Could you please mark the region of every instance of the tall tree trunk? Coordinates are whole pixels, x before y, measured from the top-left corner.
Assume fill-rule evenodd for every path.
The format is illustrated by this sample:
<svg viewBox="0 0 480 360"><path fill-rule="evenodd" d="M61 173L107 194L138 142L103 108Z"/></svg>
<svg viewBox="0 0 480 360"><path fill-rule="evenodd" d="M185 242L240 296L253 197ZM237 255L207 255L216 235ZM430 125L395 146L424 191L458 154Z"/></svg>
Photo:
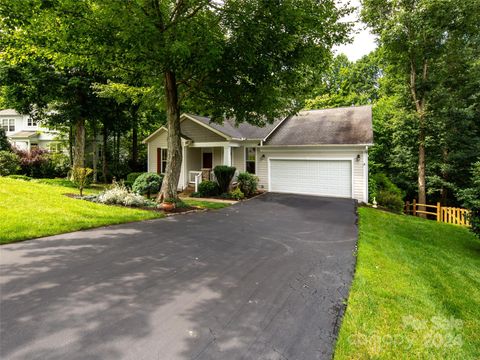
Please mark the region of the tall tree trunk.
<svg viewBox="0 0 480 360"><path fill-rule="evenodd" d="M102 166L103 180L106 185L108 182L108 152L107 154L108 148L108 130L104 124L103 131L103 141L102 162Z"/></svg>
<svg viewBox="0 0 480 360"><path fill-rule="evenodd" d="M70 163L70 167L74 166L73 165L73 128L71 124L69 127L69 151Z"/></svg>
<svg viewBox="0 0 480 360"><path fill-rule="evenodd" d="M167 131L168 129L167 140L168 151L167 156L167 164L165 176L163 180L162 187L157 200L158 202L162 202L165 198L177 199L177 188L180 176L182 160L181 133L180 126L180 107L178 97L178 91L175 74L171 71L168 71L164 74L165 78L165 85L167 112Z"/></svg>
<svg viewBox="0 0 480 360"><path fill-rule="evenodd" d="M97 183L97 154L97 129L96 122L94 119L93 124L93 133L92 152L93 152L92 157L93 177L92 181L94 182L92 183Z"/></svg>
<svg viewBox="0 0 480 360"><path fill-rule="evenodd" d="M417 71L414 59L411 59L410 68L410 90L413 102L414 102L419 124L418 147L418 203L422 204L426 204L426 173L425 169L426 165L425 146L426 133L425 124L425 94L419 95L417 88ZM424 59L422 66L422 80L426 83L428 72L428 66L427 59ZM425 211L425 207L421 206L419 208L420 211ZM419 213L421 217L426 217L426 214Z"/></svg>
<svg viewBox="0 0 480 360"><path fill-rule="evenodd" d="M137 171L139 166L138 165L138 105L133 105L132 110L132 137L131 142L132 140L131 147L131 167L133 171Z"/></svg>
<svg viewBox="0 0 480 360"><path fill-rule="evenodd" d="M78 118L75 123L75 135L74 150L73 167L84 167L85 163L85 118Z"/></svg>

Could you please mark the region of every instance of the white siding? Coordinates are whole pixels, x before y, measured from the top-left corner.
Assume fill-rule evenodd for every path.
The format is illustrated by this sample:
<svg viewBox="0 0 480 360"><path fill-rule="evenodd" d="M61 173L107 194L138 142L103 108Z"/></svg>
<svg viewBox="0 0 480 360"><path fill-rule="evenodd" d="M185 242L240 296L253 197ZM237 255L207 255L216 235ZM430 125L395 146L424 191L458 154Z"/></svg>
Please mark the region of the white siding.
<svg viewBox="0 0 480 360"><path fill-rule="evenodd" d="M244 145L239 147L233 148L232 159L232 164L236 169L238 173L244 172L245 170L245 149Z"/></svg>
<svg viewBox="0 0 480 360"><path fill-rule="evenodd" d="M258 148L257 161L257 175L259 178L259 185L260 189L268 190L268 158L274 158L320 158L333 159L337 158L342 159L349 158L353 159L353 198L363 202L366 197L365 193L366 187L364 173L364 147L335 147L302 147L276 148L270 148L262 147ZM358 154L360 155L360 161L355 161ZM264 153L265 159L260 158Z"/></svg>
<svg viewBox="0 0 480 360"><path fill-rule="evenodd" d="M157 148L167 148L167 133L164 131L159 134L148 142L149 159L148 160L148 171L151 172L157 172Z"/></svg>

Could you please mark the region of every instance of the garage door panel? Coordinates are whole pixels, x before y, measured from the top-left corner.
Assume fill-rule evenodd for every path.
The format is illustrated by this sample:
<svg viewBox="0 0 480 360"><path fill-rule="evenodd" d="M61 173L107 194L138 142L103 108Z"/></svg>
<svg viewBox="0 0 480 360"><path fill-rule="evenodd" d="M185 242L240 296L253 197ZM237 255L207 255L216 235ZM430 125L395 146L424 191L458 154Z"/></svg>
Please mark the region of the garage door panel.
<svg viewBox="0 0 480 360"><path fill-rule="evenodd" d="M270 159L270 191L279 192L299 193L343 197L352 197L352 165L350 160L308 160L304 159L300 160L286 159Z"/></svg>

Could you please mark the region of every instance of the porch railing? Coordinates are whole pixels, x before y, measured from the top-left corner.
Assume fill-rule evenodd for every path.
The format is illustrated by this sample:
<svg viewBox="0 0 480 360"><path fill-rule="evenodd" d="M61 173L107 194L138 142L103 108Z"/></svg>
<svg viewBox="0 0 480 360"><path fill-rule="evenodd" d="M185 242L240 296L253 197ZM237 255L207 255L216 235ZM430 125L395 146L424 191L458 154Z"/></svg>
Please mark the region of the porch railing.
<svg viewBox="0 0 480 360"><path fill-rule="evenodd" d="M198 192L198 186L202 181L202 171L189 171L188 175L188 179L190 184L194 184L195 192Z"/></svg>

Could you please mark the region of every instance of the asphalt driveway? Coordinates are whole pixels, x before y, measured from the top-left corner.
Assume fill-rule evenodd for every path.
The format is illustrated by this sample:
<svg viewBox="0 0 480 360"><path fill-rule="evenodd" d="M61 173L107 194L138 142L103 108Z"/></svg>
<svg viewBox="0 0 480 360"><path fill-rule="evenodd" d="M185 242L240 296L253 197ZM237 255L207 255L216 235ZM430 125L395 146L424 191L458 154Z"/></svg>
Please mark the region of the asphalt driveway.
<svg viewBox="0 0 480 360"><path fill-rule="evenodd" d="M347 296L354 269L354 255L357 233L354 201L270 193L222 210L176 216L164 219L114 226L39 239L0 247L0 321L0 358L5 359L226 359L326 359L331 357L343 301Z"/></svg>

